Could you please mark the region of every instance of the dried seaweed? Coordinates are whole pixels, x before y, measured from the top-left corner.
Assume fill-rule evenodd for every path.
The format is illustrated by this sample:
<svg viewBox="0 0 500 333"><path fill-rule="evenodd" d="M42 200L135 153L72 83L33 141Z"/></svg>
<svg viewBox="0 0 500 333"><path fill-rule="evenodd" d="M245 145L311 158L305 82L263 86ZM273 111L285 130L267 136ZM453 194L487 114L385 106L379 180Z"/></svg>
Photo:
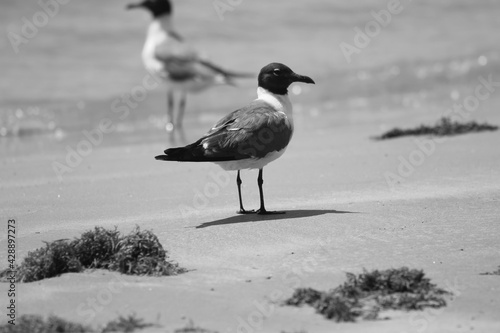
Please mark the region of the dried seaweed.
<svg viewBox="0 0 500 333"><path fill-rule="evenodd" d="M421 310L428 307L438 308L446 305L445 295L450 295L448 291L435 287L421 270L411 269L405 267L398 269L376 270L369 272L364 270L362 274L357 275L347 272L347 282L327 292L318 291L310 288L302 288L296 289L292 297L285 301L285 305L299 306L306 304L315 308L317 312L330 319L340 322L354 322L357 318L370 319L376 319L380 311L389 309L402 310Z"/></svg>
<svg viewBox="0 0 500 333"><path fill-rule="evenodd" d="M418 127L411 129L405 129L395 128L379 136L373 138L377 140L382 140L396 138L406 136L430 135L439 136L448 136L464 134L473 132L494 131L498 129L498 126L487 124L488 123L479 124L473 121L466 123L458 123L460 122L450 120L450 118L443 117L437 124L433 126L421 125Z"/></svg>
<svg viewBox="0 0 500 333"><path fill-rule="evenodd" d="M163 247L156 236L150 230L142 231L137 226L130 234L123 236L115 229L105 229L97 226L94 230L87 231L73 241L63 240L47 243L45 247L29 252L21 264L16 267L15 279L19 282L32 282L70 272L79 272L91 268L98 268L121 272L125 274L162 276L179 274L187 271L169 260L168 253ZM8 269L0 272L0 281L6 282L12 270Z"/></svg>

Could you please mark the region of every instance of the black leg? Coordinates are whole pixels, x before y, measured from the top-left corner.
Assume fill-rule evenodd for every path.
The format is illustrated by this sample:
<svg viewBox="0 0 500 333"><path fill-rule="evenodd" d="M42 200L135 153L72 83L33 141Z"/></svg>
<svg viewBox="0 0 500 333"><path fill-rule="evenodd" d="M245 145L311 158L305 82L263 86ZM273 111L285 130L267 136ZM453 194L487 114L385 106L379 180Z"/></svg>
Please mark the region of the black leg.
<svg viewBox="0 0 500 333"><path fill-rule="evenodd" d="M264 202L263 187L262 188L263 182L263 169L259 169L258 182L260 198L260 208L257 212L257 214L263 215L274 214L283 214L286 212L274 211L267 211L265 208Z"/></svg>
<svg viewBox="0 0 500 333"><path fill-rule="evenodd" d="M178 110L177 118L175 123L175 127L179 132L180 138L183 144L187 142L186 140L184 131L183 126L183 120L185 111L187 96L186 92L182 92Z"/></svg>
<svg viewBox="0 0 500 333"><path fill-rule="evenodd" d="M181 126L182 128L184 113L186 105L186 100L187 98L186 93L182 92L181 94L181 98L179 104L178 114L177 115L176 126L180 128Z"/></svg>
<svg viewBox="0 0 500 333"><path fill-rule="evenodd" d="M170 133L174 132L174 116L173 118L174 112L174 98L173 91L169 89L167 91L167 118L166 131Z"/></svg>
<svg viewBox="0 0 500 333"><path fill-rule="evenodd" d="M238 170L237 173L237 177L236 182L237 180L238 192L239 198L240 210L236 213L241 214L251 214L256 212L254 210L248 211L247 211L243 208L241 190L241 186L242 182L240 176L240 170Z"/></svg>

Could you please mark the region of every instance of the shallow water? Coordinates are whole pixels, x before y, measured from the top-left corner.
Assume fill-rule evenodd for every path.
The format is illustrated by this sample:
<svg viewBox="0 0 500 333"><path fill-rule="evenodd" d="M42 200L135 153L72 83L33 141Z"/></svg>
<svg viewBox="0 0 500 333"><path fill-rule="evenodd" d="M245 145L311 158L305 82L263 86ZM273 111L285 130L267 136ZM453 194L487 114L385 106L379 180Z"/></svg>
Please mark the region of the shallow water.
<svg viewBox="0 0 500 333"><path fill-rule="evenodd" d="M211 55L212 59L228 68L257 72L263 64L274 61L287 63L298 72L312 76L318 84L291 89L297 111L325 116L360 110L374 113L390 110L409 112L416 110L435 110L437 115L473 92L480 76L500 77L500 55L497 33L500 27L500 1L401 1L402 12L392 16L390 23L371 39L368 45L352 56L349 64L338 46L343 42L354 44L354 27L364 28L366 23L375 20L371 13L388 9L386 1L367 0L350 3L343 1L259 1L245 2L226 13L222 22L211 4L191 0L175 3L178 30L200 49ZM103 118L110 118L115 124L118 143L144 141L146 137L157 139L163 135L165 103L163 89L152 90L123 120L112 111L113 101L121 99L142 81L147 74L142 67L140 53L149 16L145 13L124 10L124 1L84 1L74 1L59 8L59 12L15 53L7 37L1 40L0 117L0 148L5 152L22 151L27 153L34 142L39 146L69 143L81 136L81 131L94 129ZM254 98L255 82L249 79L238 88L218 87L188 99L187 127L198 133L221 115ZM29 20L42 9L36 2L9 1L1 3L0 20L5 33L21 31L23 16Z"/></svg>

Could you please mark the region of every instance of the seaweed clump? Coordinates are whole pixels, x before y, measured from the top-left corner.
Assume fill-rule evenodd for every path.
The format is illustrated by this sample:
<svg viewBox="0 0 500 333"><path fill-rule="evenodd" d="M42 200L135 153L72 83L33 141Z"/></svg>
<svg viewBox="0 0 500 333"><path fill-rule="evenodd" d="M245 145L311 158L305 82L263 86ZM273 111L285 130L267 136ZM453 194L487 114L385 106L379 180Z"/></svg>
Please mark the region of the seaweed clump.
<svg viewBox="0 0 500 333"><path fill-rule="evenodd" d="M0 272L0 281L6 281L14 274L16 282L30 282L52 277L71 272L81 272L86 269L105 269L131 275L147 275L158 276L175 275L187 271L169 260L168 253L163 247L154 233L148 230L142 231L137 227L127 235L122 235L115 229L105 229L101 227L97 227L84 233L80 237L73 240L60 240L48 243L43 247L30 252L21 264L12 269L8 269Z"/></svg>
<svg viewBox="0 0 500 333"><path fill-rule="evenodd" d="M143 319L137 318L135 314L125 317L120 316L120 317L107 323L102 329L94 329L91 327L68 321L59 317L52 315L45 319L39 315L23 315L18 318L15 325L7 324L0 326L0 332L5 333L52 333L56 332L61 333L120 333L131 333L148 327L155 326L154 324L145 322Z"/></svg>
<svg viewBox="0 0 500 333"><path fill-rule="evenodd" d="M33 333L51 333L55 332L64 333L81 333L94 332L90 327L68 321L53 315L50 316L46 319L38 315L21 315L16 321L15 325L7 324L0 326L0 332L9 333L24 333L28 332Z"/></svg>
<svg viewBox="0 0 500 333"><path fill-rule="evenodd" d="M129 333L146 328L150 327L155 326L154 324L145 322L142 318L137 318L135 314L133 314L126 317L120 316L118 319L108 322L104 328L99 333L103 333L120 332Z"/></svg>
<svg viewBox="0 0 500 333"><path fill-rule="evenodd" d="M379 140L389 139L407 136L429 135L440 136L450 136L464 134L473 132L494 131L498 129L498 126L492 125L486 123L480 124L474 121L463 123L457 121L453 121L447 117L443 117L433 126L421 125L418 127L411 129L405 129L395 128L381 135L374 138L374 139Z"/></svg>
<svg viewBox="0 0 500 333"><path fill-rule="evenodd" d="M380 311L392 309L397 310L421 310L428 307L435 308L446 306L445 296L451 293L431 283L422 270L404 268L394 269L366 271L358 275L347 273L347 282L327 292L318 291L311 288L302 288L296 289L292 297L285 301L285 305L300 306L306 304L315 308L317 312L329 319L339 322L353 322L359 318L371 320L377 319Z"/></svg>
<svg viewBox="0 0 500 333"><path fill-rule="evenodd" d="M480 273L480 275L500 275L500 266L498 266L498 267L495 271L487 272Z"/></svg>

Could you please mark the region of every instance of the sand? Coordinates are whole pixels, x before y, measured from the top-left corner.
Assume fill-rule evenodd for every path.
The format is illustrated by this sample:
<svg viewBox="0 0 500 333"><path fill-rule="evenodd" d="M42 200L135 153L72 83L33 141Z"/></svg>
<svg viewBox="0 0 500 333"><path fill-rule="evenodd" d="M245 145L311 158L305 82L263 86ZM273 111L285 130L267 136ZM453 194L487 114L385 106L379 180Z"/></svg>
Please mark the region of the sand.
<svg viewBox="0 0 500 333"><path fill-rule="evenodd" d="M158 143L103 147L96 150L60 184L48 165L40 162L40 156L12 158L2 164L2 173L13 176L3 185L10 195L2 197L3 216L13 214L19 225L18 253L20 257L47 241L73 237L94 226L116 227L125 232L137 225L155 232L174 260L191 271L180 276L159 278L126 276L102 271L71 274L28 284L19 284L18 304L20 313L55 314L69 320L99 325L121 315L132 313L170 329L180 328L191 318L196 325L221 332L252 331L272 332L289 331L327 332L333 330L368 332L460 332L464 331L491 332L499 328L498 276L478 275L498 267L499 242L500 190L499 151L490 143L499 141L499 132L458 136L436 146L436 151L403 182L391 189L384 178L386 171L397 173L398 156L408 157L415 148L414 137L378 142L361 133L379 134L373 123L332 127L311 118L298 127L289 150L281 159L266 167L264 175L267 209L286 210L287 214L267 217L236 215L237 197L234 173L226 174L215 165L201 164L160 163L152 158L164 147ZM309 308L284 307L279 304L299 286L326 290L344 282L346 272L360 273L363 269L381 269L402 266L423 269L434 283L455 293L446 308L433 311L388 314L390 320L341 324L329 322ZM258 208L256 172L243 172L244 201L247 208ZM0 283L0 293L6 294L6 285ZM320 127L312 133L311 126Z"/></svg>
<svg viewBox="0 0 500 333"><path fill-rule="evenodd" d="M53 169L53 161L64 162L68 147L75 148L82 138L82 130L90 130L111 113L111 102L141 83L145 75L139 56L149 15L124 11L122 0L91 4L71 1L18 55L10 50L0 60L2 68L0 115L16 114L18 108L40 112L18 118L22 128L35 135L0 137L0 215L3 229L8 218L17 219L17 256L19 260L48 241L73 238L95 226L114 227L125 233L137 226L154 231L173 260L191 271L182 275L163 278L128 276L102 271L70 274L18 286L18 314L56 315L65 319L96 326L131 313L162 326L147 332L170 332L192 321L198 326L220 332L437 332L500 332L499 275L479 275L496 270L500 263L500 131L450 137L446 142L418 145L413 137L384 141L369 139L395 126L404 128L435 123L449 107L473 94L480 76L500 80L498 45L498 5L494 2L404 1L405 10L348 64L338 47L342 41L353 42L354 28L374 19L369 12L386 8L387 1L310 1L306 9L302 1L245 1L220 22L210 2L177 1L176 13L179 32L217 63L229 68L255 72L271 61L282 61L300 74L309 75L317 82L293 93L296 131L285 155L264 169L266 207L271 210L285 210L286 214L266 217L237 215L238 202L234 171L228 175L215 165L170 163L153 160L169 145L164 128L165 93L160 88L153 92L110 134L60 182ZM346 272L403 267L422 269L434 283L455 293L444 309L429 311L385 313L389 319L338 324L325 319L309 308L284 307L280 305L298 286L326 290L344 282ZM235 87L220 87L190 98L186 118L187 137L194 141L220 117L255 98L255 81L249 80ZM4 30L20 28L23 16L31 18L40 6L11 2L1 13ZM500 125L498 87L467 119ZM257 171L242 172L245 208L258 209ZM5 228L0 235L0 268L7 267ZM0 306L6 302L7 285L0 284Z"/></svg>

